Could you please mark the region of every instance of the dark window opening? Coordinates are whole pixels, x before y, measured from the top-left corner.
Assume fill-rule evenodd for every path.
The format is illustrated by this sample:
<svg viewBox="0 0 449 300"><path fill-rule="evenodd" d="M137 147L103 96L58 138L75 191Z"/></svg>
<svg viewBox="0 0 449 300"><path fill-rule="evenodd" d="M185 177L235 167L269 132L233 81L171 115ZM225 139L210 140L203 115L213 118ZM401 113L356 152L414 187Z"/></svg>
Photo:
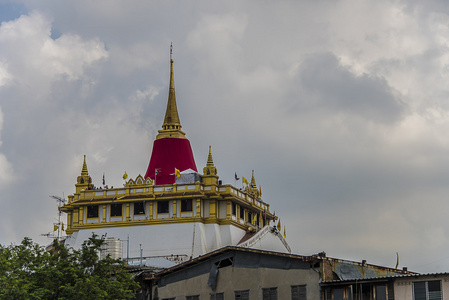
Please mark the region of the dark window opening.
<svg viewBox="0 0 449 300"><path fill-rule="evenodd" d="M277 287L272 287L270 288L264 288L262 289L263 293L263 300L277 300Z"/></svg>
<svg viewBox="0 0 449 300"><path fill-rule="evenodd" d="M190 296L186 296L186 300L199 300L199 295L192 295Z"/></svg>
<svg viewBox="0 0 449 300"><path fill-rule="evenodd" d="M429 293L436 292L441 292L441 282L440 280L437 280L433 281L428 281L428 289Z"/></svg>
<svg viewBox="0 0 449 300"><path fill-rule="evenodd" d="M361 293L361 299L364 300L368 300L372 299L372 295L371 288L370 284L362 284Z"/></svg>
<svg viewBox="0 0 449 300"><path fill-rule="evenodd" d="M442 297L441 282L440 280L433 280L435 281L430 281L414 282L413 284L414 300L439 300L443 299Z"/></svg>
<svg viewBox="0 0 449 300"><path fill-rule="evenodd" d="M181 201L181 212L192 212L192 199L184 199L182 200Z"/></svg>
<svg viewBox="0 0 449 300"><path fill-rule="evenodd" d="M238 300L249 300L249 290L241 290L239 291L235 291L235 299Z"/></svg>
<svg viewBox="0 0 449 300"><path fill-rule="evenodd" d="M169 201L167 200L163 200L165 201L158 201L157 204L157 213L160 214L169 213Z"/></svg>
<svg viewBox="0 0 449 300"><path fill-rule="evenodd" d="M333 297L334 295L333 299L336 300L345 300L344 297L344 289L342 288L337 288L339 289L334 289L333 292Z"/></svg>
<svg viewBox="0 0 449 300"><path fill-rule="evenodd" d="M143 202L135 202L134 205L134 215L138 215L145 214L145 203Z"/></svg>
<svg viewBox="0 0 449 300"><path fill-rule="evenodd" d="M306 285L298 285L294 286L291 286L291 299L294 300L306 300Z"/></svg>
<svg viewBox="0 0 449 300"><path fill-rule="evenodd" d="M236 204L234 203L232 203L232 215L236 215Z"/></svg>
<svg viewBox="0 0 449 300"><path fill-rule="evenodd" d="M376 287L375 285L376 300L387 300L387 290L385 285L377 285Z"/></svg>
<svg viewBox="0 0 449 300"><path fill-rule="evenodd" d="M244 219L244 210L241 206L240 209L240 219Z"/></svg>
<svg viewBox="0 0 449 300"><path fill-rule="evenodd" d="M122 204L112 204L111 207L111 214L110 212L111 217L117 217L122 216Z"/></svg>
<svg viewBox="0 0 449 300"><path fill-rule="evenodd" d="M87 206L87 218L98 218L99 216L99 209L98 205L94 205L92 206Z"/></svg>
<svg viewBox="0 0 449 300"><path fill-rule="evenodd" d="M210 296L210 300L224 300L224 293L222 292L220 293L211 293Z"/></svg>

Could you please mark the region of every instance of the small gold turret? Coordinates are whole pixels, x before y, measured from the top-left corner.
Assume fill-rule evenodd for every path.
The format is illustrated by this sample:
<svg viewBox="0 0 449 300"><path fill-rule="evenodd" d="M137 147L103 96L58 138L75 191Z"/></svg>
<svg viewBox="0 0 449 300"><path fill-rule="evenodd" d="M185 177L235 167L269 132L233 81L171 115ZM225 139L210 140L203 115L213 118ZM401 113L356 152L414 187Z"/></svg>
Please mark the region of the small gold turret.
<svg viewBox="0 0 449 300"><path fill-rule="evenodd" d="M86 159L86 155L84 155L84 159L81 173L81 176L88 176L88 173Z"/></svg>
<svg viewBox="0 0 449 300"><path fill-rule="evenodd" d="M257 187L254 174L254 170L252 170L252 176L251 181L249 187L249 193L257 197L260 197L260 193Z"/></svg>
<svg viewBox="0 0 449 300"><path fill-rule="evenodd" d="M182 128L178 114L176 101L174 81L173 63L172 54L172 45L170 45L170 80L168 100L167 105L166 112L163 125L162 126L163 130L158 130L158 134L155 140L169 137L172 138L186 138L184 132L180 130Z"/></svg>
<svg viewBox="0 0 449 300"><path fill-rule="evenodd" d="M206 165L207 166L203 168L203 183L207 185L217 185L219 176L217 174L217 170L214 164L211 151L211 146L209 146L209 152L208 159Z"/></svg>
<svg viewBox="0 0 449 300"><path fill-rule="evenodd" d="M93 187L92 182L92 178L89 176L87 166L86 159L86 155L84 155L84 160L82 168L81 175L77 177L77 182L75 185L76 189L76 193L79 194L81 190L85 189L89 189Z"/></svg>

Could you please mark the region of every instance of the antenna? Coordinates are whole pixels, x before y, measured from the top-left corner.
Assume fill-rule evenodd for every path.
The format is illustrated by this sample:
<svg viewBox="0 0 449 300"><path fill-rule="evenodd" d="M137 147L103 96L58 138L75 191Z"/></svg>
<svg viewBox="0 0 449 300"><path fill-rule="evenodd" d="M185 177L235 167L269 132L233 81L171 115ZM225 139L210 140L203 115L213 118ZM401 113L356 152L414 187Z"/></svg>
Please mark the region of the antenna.
<svg viewBox="0 0 449 300"><path fill-rule="evenodd" d="M58 216L57 223L52 224L55 226L57 226L58 230L57 235L56 237L53 230L53 232L49 232L45 234L41 234L41 236L45 236L52 239L57 238L58 240L59 241L61 237L61 226L62 224L61 219L62 211L58 209ZM61 197L52 195L52 196L49 197L52 198L56 200L58 207L58 208L64 205L67 201L64 197L65 196Z"/></svg>
<svg viewBox="0 0 449 300"><path fill-rule="evenodd" d="M61 206L66 203L67 200L62 197L51 195L53 196L49 196L54 199L58 202L58 207Z"/></svg>

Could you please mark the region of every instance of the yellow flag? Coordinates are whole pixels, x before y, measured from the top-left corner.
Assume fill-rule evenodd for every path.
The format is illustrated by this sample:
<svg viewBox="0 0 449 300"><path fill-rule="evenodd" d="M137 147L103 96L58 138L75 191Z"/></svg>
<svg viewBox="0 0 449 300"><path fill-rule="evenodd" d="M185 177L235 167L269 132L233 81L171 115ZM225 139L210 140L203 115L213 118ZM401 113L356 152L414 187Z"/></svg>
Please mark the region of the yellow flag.
<svg viewBox="0 0 449 300"><path fill-rule="evenodd" d="M279 221L277 225L277 228L279 232L281 229L281 222L279 218Z"/></svg>
<svg viewBox="0 0 449 300"><path fill-rule="evenodd" d="M64 225L65 224L61 223L61 230L64 231Z"/></svg>
<svg viewBox="0 0 449 300"><path fill-rule="evenodd" d="M58 225L55 225L54 223L54 231L57 231L58 229Z"/></svg>
<svg viewBox="0 0 449 300"><path fill-rule="evenodd" d="M255 213L253 217L252 224L255 225L256 224L257 216Z"/></svg>
<svg viewBox="0 0 449 300"><path fill-rule="evenodd" d="M242 175L242 183L246 183L248 186L249 184L248 180L244 177Z"/></svg>
<svg viewBox="0 0 449 300"><path fill-rule="evenodd" d="M126 174L126 170L123 176L123 178L125 181L128 177L127 172Z"/></svg>
<svg viewBox="0 0 449 300"><path fill-rule="evenodd" d="M176 168L175 169L175 176L178 178L180 178L181 174L179 170Z"/></svg>
<svg viewBox="0 0 449 300"><path fill-rule="evenodd" d="M284 225L284 239L286 239L286 229Z"/></svg>

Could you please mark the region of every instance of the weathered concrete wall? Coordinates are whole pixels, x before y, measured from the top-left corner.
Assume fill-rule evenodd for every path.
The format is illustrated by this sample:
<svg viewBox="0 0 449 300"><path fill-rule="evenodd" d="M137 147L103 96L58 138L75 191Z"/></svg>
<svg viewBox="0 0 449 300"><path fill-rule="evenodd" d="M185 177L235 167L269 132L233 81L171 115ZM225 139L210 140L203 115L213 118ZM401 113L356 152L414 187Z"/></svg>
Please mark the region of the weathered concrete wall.
<svg viewBox="0 0 449 300"><path fill-rule="evenodd" d="M413 299L413 282L426 281L441 280L442 295L442 299L449 299L449 274L436 274L434 275L422 275L414 276L399 278L395 279L394 286L394 300L408 300Z"/></svg>
<svg viewBox="0 0 449 300"><path fill-rule="evenodd" d="M306 285L307 300L320 300L319 274L315 269L283 269L261 268L240 268L229 266L220 269L218 274L216 292L224 292L225 299L235 299L235 290L250 290L250 299L262 299L262 288L277 287L278 299L291 299L291 285ZM178 297L183 299L187 295L200 295L200 299L209 299L210 295L213 291L207 284L209 278L209 274L205 274L172 283L158 288L158 294L159 298Z"/></svg>

